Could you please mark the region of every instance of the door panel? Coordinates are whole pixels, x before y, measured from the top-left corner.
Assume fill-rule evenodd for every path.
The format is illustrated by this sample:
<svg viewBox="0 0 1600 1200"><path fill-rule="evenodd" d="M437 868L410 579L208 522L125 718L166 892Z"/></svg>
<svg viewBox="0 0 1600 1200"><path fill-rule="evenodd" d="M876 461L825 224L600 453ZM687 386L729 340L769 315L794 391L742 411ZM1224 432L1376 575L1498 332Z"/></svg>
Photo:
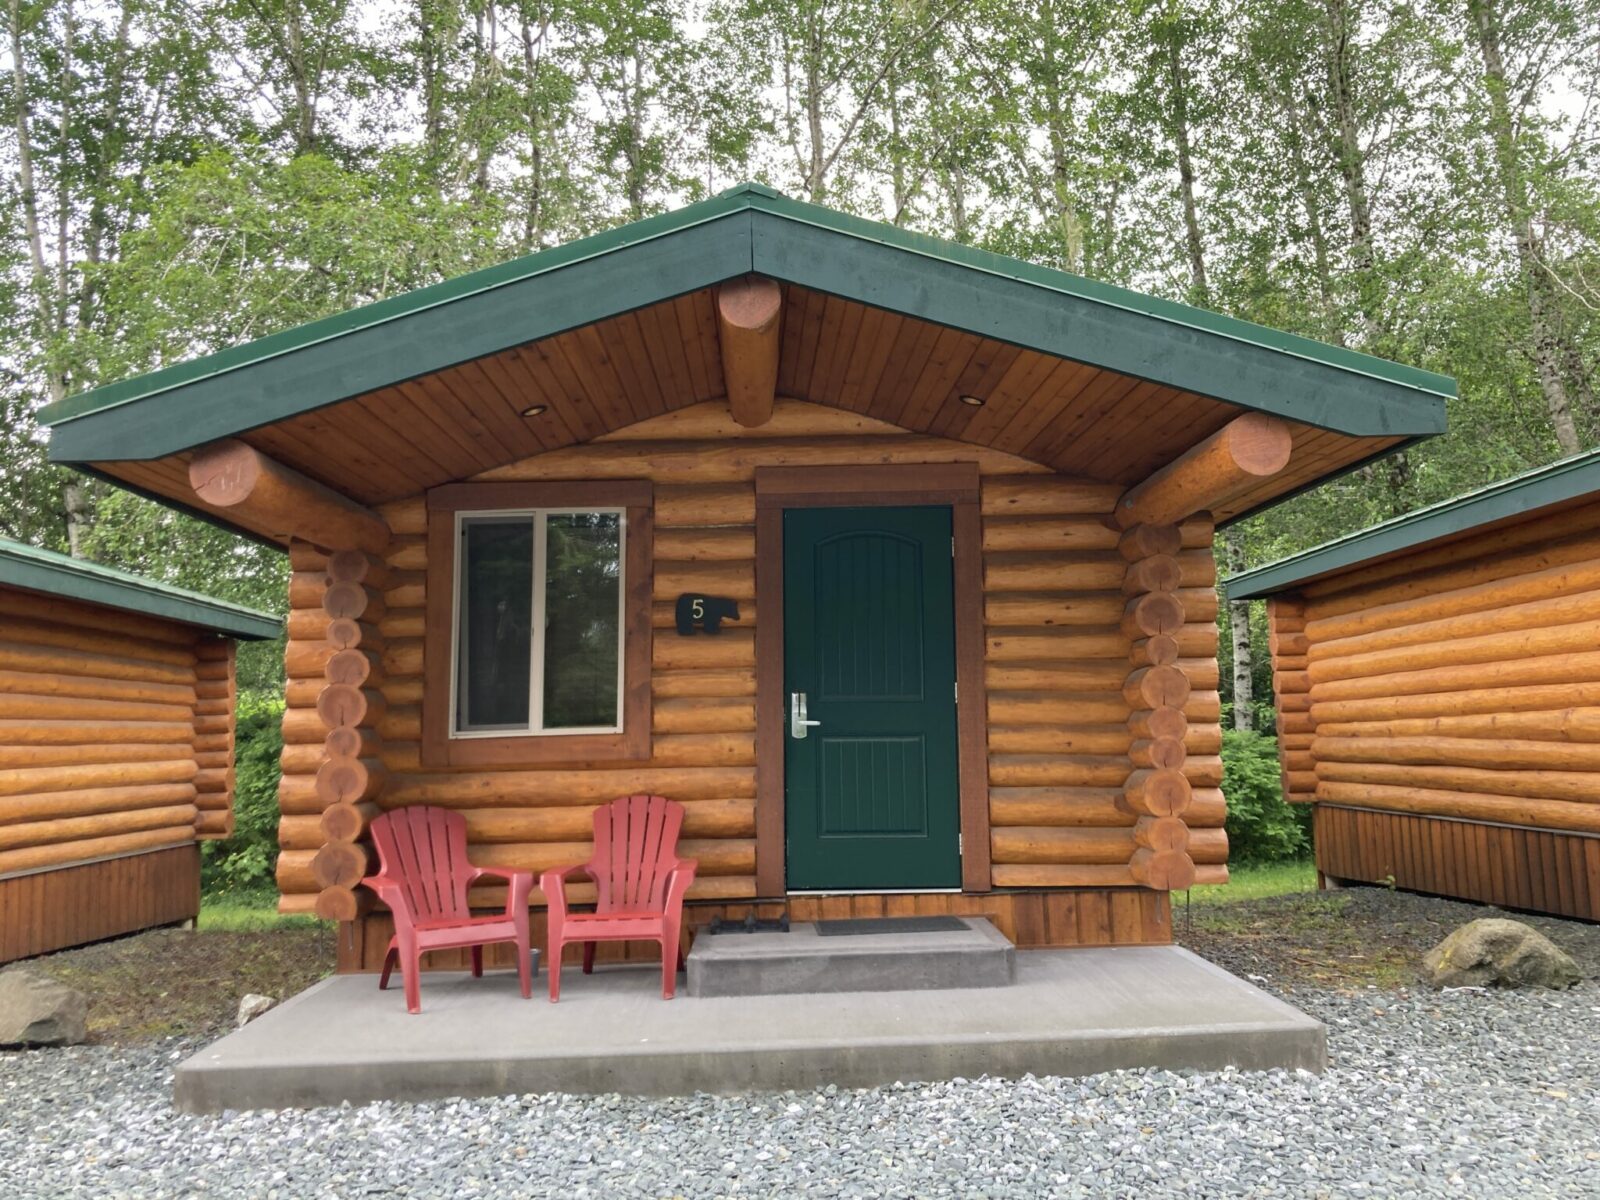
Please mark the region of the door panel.
<svg viewBox="0 0 1600 1200"><path fill-rule="evenodd" d="M819 722L797 738L786 720L786 805L788 886L794 890L956 887L960 882L951 517L948 507L790 509L785 515L784 603L786 703L794 693L805 693L809 719Z"/></svg>

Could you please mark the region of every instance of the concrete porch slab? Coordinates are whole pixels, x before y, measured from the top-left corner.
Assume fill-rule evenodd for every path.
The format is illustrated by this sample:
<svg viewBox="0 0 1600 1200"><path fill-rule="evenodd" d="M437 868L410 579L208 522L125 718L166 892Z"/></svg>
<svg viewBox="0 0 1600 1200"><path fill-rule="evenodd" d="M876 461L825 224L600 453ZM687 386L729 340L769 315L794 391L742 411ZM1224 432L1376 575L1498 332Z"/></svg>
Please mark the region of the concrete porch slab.
<svg viewBox="0 0 1600 1200"><path fill-rule="evenodd" d="M1032 950L1016 956L1016 983L1008 988L758 996L661 1000L657 967L619 967L565 977L561 1003L550 1005L538 980L533 1000L521 1000L513 973L491 973L480 979L435 972L423 981L421 1015L409 1016L398 987L380 993L371 974L330 977L182 1063L175 1074L175 1104L193 1112L554 1091L648 1095L856 1086L980 1076L1080 1075L1149 1065L1173 1069L1324 1069L1326 1033L1322 1024L1180 947Z"/></svg>

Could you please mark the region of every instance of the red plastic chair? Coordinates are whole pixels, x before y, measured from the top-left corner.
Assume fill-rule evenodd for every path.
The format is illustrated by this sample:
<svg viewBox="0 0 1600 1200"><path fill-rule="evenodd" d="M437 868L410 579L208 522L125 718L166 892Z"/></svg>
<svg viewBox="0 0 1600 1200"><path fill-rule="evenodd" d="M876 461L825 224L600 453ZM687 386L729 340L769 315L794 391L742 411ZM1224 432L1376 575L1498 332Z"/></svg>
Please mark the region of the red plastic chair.
<svg viewBox="0 0 1600 1200"><path fill-rule="evenodd" d="M697 862L677 858L676 846L684 815L683 806L659 796L634 795L616 800L594 813L594 855L587 864L543 872L540 883L548 903L549 959L548 971L551 1002L559 1001L561 954L566 943L584 942L583 973L592 973L596 942L603 940L654 940L662 947L662 998L673 998L677 972L683 964L679 942L684 896L695 875ZM565 880L579 874L586 874L595 882L598 894L595 912L571 913L565 895Z"/></svg>
<svg viewBox="0 0 1600 1200"><path fill-rule="evenodd" d="M516 945L522 996L531 998L532 976L528 901L533 881L531 872L475 867L467 859L466 821L461 814L436 807L414 806L385 813L371 823L380 863L380 874L361 880L391 908L397 929L389 944L380 980L380 989L387 989L393 967L400 962L407 1008L412 1015L420 1012L420 954L439 949L472 948L472 976L482 975L482 946L507 941ZM504 877L511 888L504 915L472 916L467 903L468 887L485 875Z"/></svg>

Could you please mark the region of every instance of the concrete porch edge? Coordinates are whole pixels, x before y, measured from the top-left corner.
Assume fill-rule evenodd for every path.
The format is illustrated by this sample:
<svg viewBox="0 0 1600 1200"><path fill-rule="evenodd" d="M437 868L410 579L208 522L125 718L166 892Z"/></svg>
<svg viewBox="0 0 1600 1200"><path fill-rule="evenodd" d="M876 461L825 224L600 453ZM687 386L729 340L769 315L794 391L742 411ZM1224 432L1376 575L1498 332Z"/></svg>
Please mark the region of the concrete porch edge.
<svg viewBox="0 0 1600 1200"><path fill-rule="evenodd" d="M542 1092L649 1095L802 1089L829 1084L850 1087L980 1076L1080 1075L1127 1068L1324 1070L1326 1063L1325 1027L1299 1011L1178 946L1026 952L1017 956L1017 983L1010 987L935 991L660 999L653 967L610 969L564 981L562 1003L551 1006L537 987L533 1001L521 1000L512 973L492 973L479 980L435 973L423 979L423 1014L406 1015L397 987L380 993L369 975L332 976L180 1064L175 1075L175 1104L191 1112Z"/></svg>

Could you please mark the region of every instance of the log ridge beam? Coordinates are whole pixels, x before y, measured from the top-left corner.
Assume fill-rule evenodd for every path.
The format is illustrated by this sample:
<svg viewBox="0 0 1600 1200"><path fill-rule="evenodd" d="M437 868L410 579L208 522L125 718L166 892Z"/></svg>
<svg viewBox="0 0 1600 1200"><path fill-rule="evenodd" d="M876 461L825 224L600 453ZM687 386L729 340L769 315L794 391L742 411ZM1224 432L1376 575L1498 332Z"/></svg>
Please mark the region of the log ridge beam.
<svg viewBox="0 0 1600 1200"><path fill-rule="evenodd" d="M731 414L740 425L753 428L766 424L774 410L779 363L782 294L778 283L768 278L752 275L726 283L718 290L716 304L724 379Z"/></svg>

